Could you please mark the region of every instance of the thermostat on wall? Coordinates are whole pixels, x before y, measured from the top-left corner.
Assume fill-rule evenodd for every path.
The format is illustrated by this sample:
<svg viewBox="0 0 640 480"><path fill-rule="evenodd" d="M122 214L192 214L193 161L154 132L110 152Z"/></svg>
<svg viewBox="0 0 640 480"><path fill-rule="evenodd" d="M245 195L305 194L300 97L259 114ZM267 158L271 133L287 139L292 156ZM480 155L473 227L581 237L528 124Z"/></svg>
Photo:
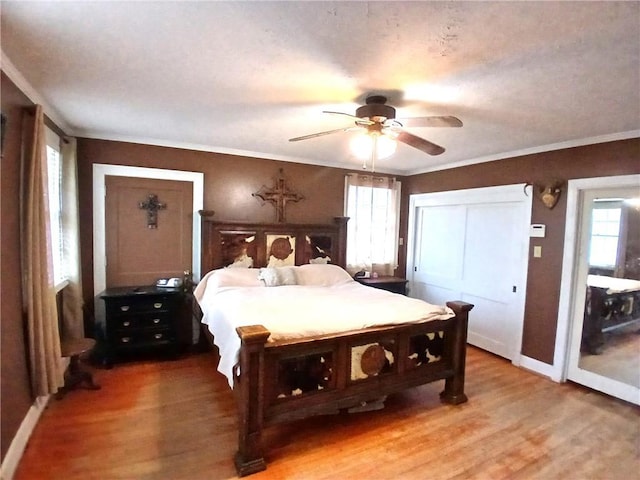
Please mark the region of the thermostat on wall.
<svg viewBox="0 0 640 480"><path fill-rule="evenodd" d="M546 227L544 224L533 224L531 225L530 226L530 237L545 237L545 233Z"/></svg>

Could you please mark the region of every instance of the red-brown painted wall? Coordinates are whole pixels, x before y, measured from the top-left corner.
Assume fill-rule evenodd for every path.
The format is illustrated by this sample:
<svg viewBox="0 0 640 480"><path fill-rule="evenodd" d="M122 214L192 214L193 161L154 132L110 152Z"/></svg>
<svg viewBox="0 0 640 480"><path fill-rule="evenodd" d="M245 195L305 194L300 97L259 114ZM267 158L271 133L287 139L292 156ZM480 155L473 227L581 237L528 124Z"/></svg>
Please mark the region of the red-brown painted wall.
<svg viewBox="0 0 640 480"><path fill-rule="evenodd" d="M552 179L564 180L640 173L640 139L627 140L542 153L458 168L412 176L405 180L403 212L408 212L408 196L412 194L524 183L543 183ZM549 364L553 363L564 241L566 214L566 196L562 195L557 205L551 211L535 198L532 208L532 223L546 224L546 237L530 242L530 249L522 350L524 355ZM532 245L542 245L543 257L532 258ZM403 219L403 228L406 233L406 215Z"/></svg>
<svg viewBox="0 0 640 480"><path fill-rule="evenodd" d="M0 379L1 383L0 430L0 451L3 460L9 446L32 403L25 350L24 322L22 312L22 299L20 253L20 187L20 168L21 128L23 108L34 105L28 99L6 76L3 71L1 78L1 108L7 119L0 173L1 178L0 227L0 262L1 266L0 295Z"/></svg>
<svg viewBox="0 0 640 480"><path fill-rule="evenodd" d="M305 201L288 207L287 216L291 222L327 222L343 212L344 176L347 170L210 153L116 142L80 139L78 152L82 210L81 219L83 258L83 278L88 305L93 294L86 285L92 285L92 243L91 169L94 162L205 172L204 208L215 210L219 218L235 220L272 221L274 213L271 205L262 206L250 195L264 184L271 186L279 168L283 168L292 188L306 196ZM410 194L522 183L543 183L551 179L568 179L640 173L640 139L628 140L542 153L458 168L400 178L403 183L403 205L401 219L401 235L406 239L407 230L408 200ZM522 352L526 356L551 364L553 360L563 249L566 197L562 196L553 210L547 210L538 200L533 203L532 222L547 224L547 236L534 243L543 247L544 257L530 260L529 267ZM401 247L399 273L406 269L406 251Z"/></svg>
<svg viewBox="0 0 640 480"><path fill-rule="evenodd" d="M343 216L344 204L344 178L348 170L310 165L172 148L82 138L78 140L78 163L83 285L87 312L91 312L94 294L92 290L93 280L92 248L93 237L92 172L94 164L110 164L200 172L204 173L204 210L214 210L216 219L261 222L275 222L275 208L270 204L263 204L251 195L264 185L272 187L281 167L289 188L305 197L301 202L288 204L286 208L287 221L295 223L331 223L334 216Z"/></svg>

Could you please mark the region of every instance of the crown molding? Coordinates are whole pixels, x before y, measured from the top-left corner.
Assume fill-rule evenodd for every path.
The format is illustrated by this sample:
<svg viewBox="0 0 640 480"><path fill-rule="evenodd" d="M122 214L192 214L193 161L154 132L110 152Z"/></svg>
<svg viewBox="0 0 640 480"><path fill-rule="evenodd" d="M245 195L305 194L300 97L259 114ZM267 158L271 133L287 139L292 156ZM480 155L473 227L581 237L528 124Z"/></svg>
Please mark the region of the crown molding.
<svg viewBox="0 0 640 480"><path fill-rule="evenodd" d="M334 168L349 170L361 170L361 161L354 161L352 168L341 163L328 161L322 162L299 157L287 156L247 150L175 141L150 138L132 137L124 135L111 134L107 135L86 131L77 131L75 134L76 137L100 140L130 143L188 150L247 157L277 161L287 162ZM405 175L402 171L385 168L376 169L377 173L381 173L393 175Z"/></svg>
<svg viewBox="0 0 640 480"><path fill-rule="evenodd" d="M497 154L438 166L431 168L415 170L406 173L408 176L462 167L482 163L518 157L528 155L578 147L623 140L635 138L640 138L640 130L622 132L561 142Z"/></svg>

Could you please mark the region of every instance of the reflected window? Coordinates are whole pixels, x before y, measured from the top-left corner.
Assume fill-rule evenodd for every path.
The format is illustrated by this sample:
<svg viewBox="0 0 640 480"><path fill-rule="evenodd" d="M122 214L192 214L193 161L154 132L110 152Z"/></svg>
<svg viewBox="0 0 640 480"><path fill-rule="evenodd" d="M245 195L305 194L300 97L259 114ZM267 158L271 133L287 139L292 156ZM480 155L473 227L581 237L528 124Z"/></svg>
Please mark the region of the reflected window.
<svg viewBox="0 0 640 480"><path fill-rule="evenodd" d="M618 245L620 232L620 227L622 204L622 200L595 201L592 213L592 222L591 237L589 257L589 265L593 267L598 267L615 268L617 260Z"/></svg>

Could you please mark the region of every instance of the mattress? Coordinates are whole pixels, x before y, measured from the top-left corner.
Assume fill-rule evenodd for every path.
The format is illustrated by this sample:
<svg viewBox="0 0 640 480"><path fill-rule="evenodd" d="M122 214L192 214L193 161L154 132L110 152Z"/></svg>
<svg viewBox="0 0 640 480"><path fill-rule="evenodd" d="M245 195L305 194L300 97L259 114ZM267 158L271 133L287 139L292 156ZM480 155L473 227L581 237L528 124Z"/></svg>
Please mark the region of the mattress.
<svg viewBox="0 0 640 480"><path fill-rule="evenodd" d="M206 324L220 353L219 371L227 377L229 384L233 388L233 370L238 362L241 341L235 329L240 326L261 325L271 332L269 341L302 338L315 335L330 334L381 326L444 320L454 316L453 311L445 306L438 306L416 299L363 285L354 281L346 273L337 275L335 270L330 271L333 278L329 282L321 267L340 268L332 265L315 265L302 275L298 269L311 266L287 267L297 272L298 284L285 284L270 286L261 281L237 286L215 280L215 271L203 279L204 285L199 285L195 294L203 313L202 323ZM311 270L322 273L316 276L309 274Z"/></svg>

